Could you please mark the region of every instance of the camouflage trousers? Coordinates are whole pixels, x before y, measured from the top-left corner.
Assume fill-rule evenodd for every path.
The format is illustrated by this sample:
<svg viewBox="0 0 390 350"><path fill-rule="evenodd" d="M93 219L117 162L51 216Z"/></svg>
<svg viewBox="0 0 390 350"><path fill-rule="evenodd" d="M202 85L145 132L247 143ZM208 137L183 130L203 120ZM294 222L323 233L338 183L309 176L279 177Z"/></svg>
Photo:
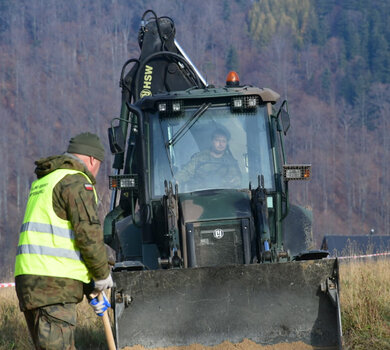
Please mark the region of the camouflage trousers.
<svg viewBox="0 0 390 350"><path fill-rule="evenodd" d="M70 303L72 304L59 304L41 307L36 309L24 311L24 313L30 333L32 337L36 350L75 350L74 335L76 324L76 304Z"/></svg>

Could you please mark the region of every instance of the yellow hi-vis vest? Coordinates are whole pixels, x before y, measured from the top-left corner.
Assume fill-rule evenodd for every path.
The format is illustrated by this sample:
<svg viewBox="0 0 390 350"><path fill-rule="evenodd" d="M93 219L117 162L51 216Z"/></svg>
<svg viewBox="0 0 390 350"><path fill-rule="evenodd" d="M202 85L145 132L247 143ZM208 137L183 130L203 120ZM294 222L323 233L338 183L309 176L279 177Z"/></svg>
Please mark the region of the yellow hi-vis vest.
<svg viewBox="0 0 390 350"><path fill-rule="evenodd" d="M87 175L80 171L68 169L57 169L51 173L33 182L31 188L19 239L16 257L15 268L15 276L26 274L69 278L81 281L85 283L90 283L90 277L87 268L75 243L73 227L70 221L61 219L55 212L53 208L52 196L55 185L67 175L79 173L86 177L87 181L92 184ZM93 188L96 202L97 196L94 187Z"/></svg>

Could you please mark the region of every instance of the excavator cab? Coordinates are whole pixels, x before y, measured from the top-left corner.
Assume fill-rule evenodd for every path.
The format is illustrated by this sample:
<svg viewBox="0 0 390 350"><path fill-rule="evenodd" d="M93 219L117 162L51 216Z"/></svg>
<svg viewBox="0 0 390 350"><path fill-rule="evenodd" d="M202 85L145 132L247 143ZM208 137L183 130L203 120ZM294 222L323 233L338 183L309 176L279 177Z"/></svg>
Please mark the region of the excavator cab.
<svg viewBox="0 0 390 350"><path fill-rule="evenodd" d="M138 228L140 246L149 244L147 256L137 254L137 259L151 268L173 267L169 259L176 261L178 267L214 266L232 264L246 264L263 261L271 262L291 260L294 256L284 245L282 227L283 218L289 210L286 173L297 179L307 180L310 175L310 165L285 165L282 147L282 129L278 131L281 122L271 107L280 96L269 89L236 86L217 89L195 89L146 97L128 108L133 108L138 121L134 125L137 139L131 152L137 155L125 170L124 174L111 177L111 182L118 186L130 177L139 188L119 188L125 192L121 199L121 208L129 208L130 217L139 219L143 226ZM301 238L298 254L307 249L307 237L311 232L295 237L295 246ZM120 243L121 253L131 260L131 255L125 251L125 244ZM134 242L129 247L134 250ZM122 237L121 230L117 234Z"/></svg>

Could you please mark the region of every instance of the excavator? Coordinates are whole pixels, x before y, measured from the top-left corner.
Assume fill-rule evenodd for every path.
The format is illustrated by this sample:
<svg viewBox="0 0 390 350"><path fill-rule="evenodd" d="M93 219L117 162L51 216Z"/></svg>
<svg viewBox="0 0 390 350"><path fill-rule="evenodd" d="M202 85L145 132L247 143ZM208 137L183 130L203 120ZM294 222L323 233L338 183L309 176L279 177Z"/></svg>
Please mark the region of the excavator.
<svg viewBox="0 0 390 350"><path fill-rule="evenodd" d="M123 66L120 77L122 93L120 117L112 119L108 134L111 151L114 155L113 173L108 180L112 191L111 209L104 221L104 240L116 253L116 262L113 269L114 288L112 298L116 347L121 348L140 345L147 349L196 344L211 346L228 341L236 344L246 339L261 345L301 342L315 349L342 349L342 335L340 314L337 259L328 258L328 252L313 248L311 211L289 202L289 181L308 181L311 171L311 164L287 164L284 148L284 138L291 127L287 101L279 102L280 96L274 90L242 84L236 72L230 72L223 87L210 86L176 40L174 21L168 17L158 17L154 11L148 9L142 17L138 40L141 51L138 59L129 59Z"/></svg>

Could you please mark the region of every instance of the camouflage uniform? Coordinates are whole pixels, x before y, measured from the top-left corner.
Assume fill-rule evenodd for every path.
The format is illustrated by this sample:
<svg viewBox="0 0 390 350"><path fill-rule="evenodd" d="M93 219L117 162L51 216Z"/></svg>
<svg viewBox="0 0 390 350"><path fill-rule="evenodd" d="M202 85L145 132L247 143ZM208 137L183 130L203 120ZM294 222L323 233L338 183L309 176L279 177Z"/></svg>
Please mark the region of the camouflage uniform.
<svg viewBox="0 0 390 350"><path fill-rule="evenodd" d="M27 323L37 349L75 349L73 334L76 322L76 310L75 305L83 299L85 287L82 282L74 279L32 275L20 275L15 278L16 287L20 308L25 314ZM53 190L52 200L53 208L58 217L71 221L75 235L75 240L90 274L94 280L101 280L107 278L109 271L106 250L103 240L103 235L97 212L97 208L94 193L84 185L89 184L82 174L72 174L64 177L61 181L57 183ZM38 179L58 169L72 169L84 172L94 184L96 180L79 159L69 154L54 156L37 161L35 172Z"/></svg>
<svg viewBox="0 0 390 350"><path fill-rule="evenodd" d="M45 306L31 310L25 311L25 316L30 333L37 349L61 349L72 350L76 349L74 341L74 333L76 325L76 303L69 303L67 304L60 304Z"/></svg>
<svg viewBox="0 0 390 350"><path fill-rule="evenodd" d="M192 187L201 188L199 187L217 188L226 187L230 188L235 186L241 184L241 174L237 162L230 153L229 151L225 151L223 155L219 158L214 157L209 150L205 150L193 155L190 160L177 175L176 178L179 184L187 184Z"/></svg>

